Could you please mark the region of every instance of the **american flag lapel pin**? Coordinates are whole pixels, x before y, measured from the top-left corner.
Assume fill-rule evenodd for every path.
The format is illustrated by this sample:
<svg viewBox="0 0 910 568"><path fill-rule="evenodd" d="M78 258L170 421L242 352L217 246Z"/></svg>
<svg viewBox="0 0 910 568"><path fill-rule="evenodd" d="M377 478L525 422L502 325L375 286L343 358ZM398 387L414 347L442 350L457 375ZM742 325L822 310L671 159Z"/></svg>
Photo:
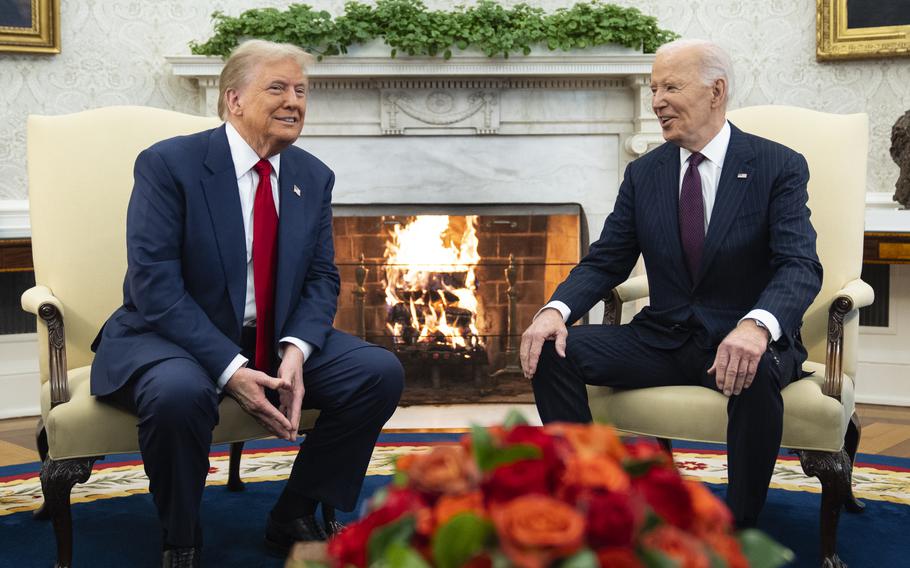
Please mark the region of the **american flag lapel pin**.
<svg viewBox="0 0 910 568"><path fill-rule="evenodd" d="M738 173L737 176L738 179L746 179L748 176L748 174L746 173Z"/></svg>
<svg viewBox="0 0 910 568"><path fill-rule="evenodd" d="M294 184L293 190L294 194L299 197L301 196L301 190L295 185Z"/></svg>

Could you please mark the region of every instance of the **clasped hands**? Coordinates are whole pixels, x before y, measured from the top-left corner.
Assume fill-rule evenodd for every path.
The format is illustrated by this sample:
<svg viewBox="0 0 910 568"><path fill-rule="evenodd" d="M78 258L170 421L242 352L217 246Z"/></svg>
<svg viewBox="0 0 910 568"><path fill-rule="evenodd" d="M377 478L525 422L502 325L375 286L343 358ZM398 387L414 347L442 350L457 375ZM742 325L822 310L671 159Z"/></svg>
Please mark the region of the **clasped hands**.
<svg viewBox="0 0 910 568"><path fill-rule="evenodd" d="M725 396L738 395L752 384L760 361L770 342L769 332L757 325L753 319L744 319L730 332L718 346L714 362L707 372L715 377L717 387ZM536 373L538 361L544 342L548 340L554 340L557 354L561 357L565 357L567 329L558 310L550 308L542 310L522 336L520 350L520 361L525 376L530 379Z"/></svg>
<svg viewBox="0 0 910 568"><path fill-rule="evenodd" d="M265 428L277 437L289 441L295 441L300 423L302 403L305 391L302 368L304 361L303 353L297 346L288 344L285 348L282 360L276 377L272 377L262 372L243 366L235 372L225 386L227 393L235 399L246 412L252 416ZM266 389L273 389L279 393L279 408L275 407L266 396Z"/></svg>

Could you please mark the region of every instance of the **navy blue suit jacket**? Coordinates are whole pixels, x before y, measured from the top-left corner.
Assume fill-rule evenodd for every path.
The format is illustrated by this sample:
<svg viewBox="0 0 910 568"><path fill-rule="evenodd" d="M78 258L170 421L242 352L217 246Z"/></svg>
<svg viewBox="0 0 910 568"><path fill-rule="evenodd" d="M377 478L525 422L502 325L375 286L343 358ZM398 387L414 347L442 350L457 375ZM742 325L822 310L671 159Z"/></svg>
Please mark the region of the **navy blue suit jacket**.
<svg viewBox="0 0 910 568"><path fill-rule="evenodd" d="M134 171L135 180L127 215L127 272L125 277L123 305L108 319L92 346L96 353L91 372L92 393L101 396L115 391L137 373L164 359L183 357L197 361L215 380L240 351L247 274L246 245L237 181L224 126L212 130L159 142L138 155ZM324 163L293 145L282 152L279 185L279 225L274 338L293 336L311 343L318 352L325 345L335 314L340 283L334 260L331 201L334 174Z"/></svg>
<svg viewBox="0 0 910 568"><path fill-rule="evenodd" d="M680 166L679 147L668 142L628 164L613 211L606 220L601 236L550 299L564 302L571 309L570 323L578 320L597 302L628 277L641 253L644 259L650 287L650 305L638 313L631 324L640 339L657 348L677 348L693 334L702 347L715 347L751 309L764 309L776 317L783 332L778 344L781 350L794 345L805 354L798 337L803 314L820 290L822 271L815 249L816 234L811 224L806 185L809 175L805 158L783 145L749 134L731 125L731 136L704 245L701 266L693 277L687 271L679 235L678 206Z"/></svg>

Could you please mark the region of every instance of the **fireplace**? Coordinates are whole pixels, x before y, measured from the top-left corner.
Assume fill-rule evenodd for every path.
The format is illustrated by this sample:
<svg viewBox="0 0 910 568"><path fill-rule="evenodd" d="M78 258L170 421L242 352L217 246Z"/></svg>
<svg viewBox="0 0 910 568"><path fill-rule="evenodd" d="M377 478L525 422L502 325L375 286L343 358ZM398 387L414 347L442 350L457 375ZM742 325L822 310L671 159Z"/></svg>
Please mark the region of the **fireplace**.
<svg viewBox="0 0 910 568"><path fill-rule="evenodd" d="M395 205L335 206L334 226L336 261L343 280L335 326L392 350L403 364L408 377L403 404L470 402L529 402L531 388L519 371L517 351L521 332L578 260L587 243L581 207L575 204L476 205Z"/></svg>

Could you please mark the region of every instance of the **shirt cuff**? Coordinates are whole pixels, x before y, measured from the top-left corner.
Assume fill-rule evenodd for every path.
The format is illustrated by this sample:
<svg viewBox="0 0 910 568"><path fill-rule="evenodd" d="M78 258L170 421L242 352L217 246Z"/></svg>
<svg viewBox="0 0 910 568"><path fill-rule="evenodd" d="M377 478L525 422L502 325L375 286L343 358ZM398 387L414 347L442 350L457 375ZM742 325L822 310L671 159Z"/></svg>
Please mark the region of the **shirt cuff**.
<svg viewBox="0 0 910 568"><path fill-rule="evenodd" d="M284 343L289 343L298 347L303 352L303 362L305 363L315 349L313 345L303 340L293 337L287 336L280 339L278 351L279 358L283 358L284 350L285 348Z"/></svg>
<svg viewBox="0 0 910 568"><path fill-rule="evenodd" d="M237 354L235 357L218 378L216 382L216 390L218 394L220 394L235 372L241 367L245 367L249 360L241 354Z"/></svg>
<svg viewBox="0 0 910 568"><path fill-rule="evenodd" d="M560 301L551 301L540 309L534 316L532 319L532 321L538 317L540 313L549 308L556 309L561 315L564 323L567 322L571 314L571 309L564 303Z"/></svg>
<svg viewBox="0 0 910 568"><path fill-rule="evenodd" d="M769 330L772 341L776 341L781 337L782 333L779 323L775 316L766 310L758 309L753 309L744 316L740 321L747 319L753 319L762 323Z"/></svg>

